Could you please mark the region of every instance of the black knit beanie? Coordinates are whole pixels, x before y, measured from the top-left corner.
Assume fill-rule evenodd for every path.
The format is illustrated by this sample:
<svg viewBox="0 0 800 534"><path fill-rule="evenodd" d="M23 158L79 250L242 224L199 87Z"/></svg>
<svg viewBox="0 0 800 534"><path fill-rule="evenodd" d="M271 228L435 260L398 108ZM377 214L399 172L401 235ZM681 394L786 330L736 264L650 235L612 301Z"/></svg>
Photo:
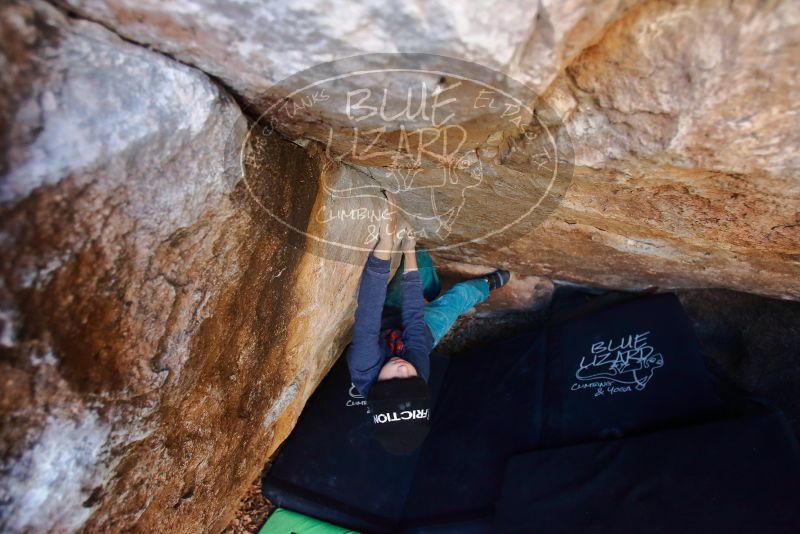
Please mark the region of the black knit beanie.
<svg viewBox="0 0 800 534"><path fill-rule="evenodd" d="M425 439L429 430L430 414L430 402L427 384L420 376L410 378L400 378L376 382L371 388L367 399L375 431L375 436L387 452L397 455L407 455L417 449Z"/></svg>

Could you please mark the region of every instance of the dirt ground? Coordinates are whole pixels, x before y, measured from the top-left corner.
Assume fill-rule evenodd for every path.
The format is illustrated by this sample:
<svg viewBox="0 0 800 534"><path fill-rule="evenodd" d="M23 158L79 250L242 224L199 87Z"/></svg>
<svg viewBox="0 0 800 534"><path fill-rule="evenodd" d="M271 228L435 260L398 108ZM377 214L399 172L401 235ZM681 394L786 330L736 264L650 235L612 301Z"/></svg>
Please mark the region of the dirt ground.
<svg viewBox="0 0 800 534"><path fill-rule="evenodd" d="M784 301L724 290L684 290L677 293L694 327L704 352L721 366L732 380L748 392L766 399L784 412L798 436L800 436L800 325L800 302ZM612 297L621 293L558 288L550 306L540 312L516 311L484 317L473 315L462 316L436 349L446 355L455 355L462 351L543 326L551 316L560 309L578 306L599 297ZM245 496L233 522L225 529L225 534L239 534L257 532L274 507L262 497L258 479Z"/></svg>
<svg viewBox="0 0 800 534"><path fill-rule="evenodd" d="M268 516L275 507L261 495L261 482L259 477L250 487L242 501L234 519L223 532L223 534L241 534L258 532Z"/></svg>

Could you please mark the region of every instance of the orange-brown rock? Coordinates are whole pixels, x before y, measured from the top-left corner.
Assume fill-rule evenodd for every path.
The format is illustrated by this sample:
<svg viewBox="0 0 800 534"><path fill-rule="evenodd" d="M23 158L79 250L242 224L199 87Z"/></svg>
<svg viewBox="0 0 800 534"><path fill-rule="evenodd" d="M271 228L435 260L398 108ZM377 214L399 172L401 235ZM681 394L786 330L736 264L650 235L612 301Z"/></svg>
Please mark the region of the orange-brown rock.
<svg viewBox="0 0 800 534"><path fill-rule="evenodd" d="M245 121L236 104L202 73L120 39L92 22L72 21L48 5L38 2L4 5L0 14L5 66L2 73L3 150L0 314L0 403L2 458L0 513L3 531L174 532L218 531L226 525L236 501L292 427L304 403L340 351L347 335L361 256L338 262L309 252L310 244L263 211L256 199L268 198L304 227L319 200L317 190L322 171L345 178L349 171L323 164L320 157L275 136L262 139L251 148L263 165L250 169L245 181L228 146L242 140Z"/></svg>
<svg viewBox="0 0 800 534"><path fill-rule="evenodd" d="M438 3L366 12L350 1L303 15L304 33L286 32L302 16L289 4L273 11L248 2L227 6L196 0L180 16L163 4L124 1L62 0L85 16L102 21L130 39L164 50L221 78L259 114L272 97L273 84L301 69L338 57L367 52L397 52L413 41L415 50L454 56L508 72L541 95L571 139L575 175L567 195L554 197L561 207L538 227L519 226L513 240L488 240L441 253L453 259L484 264L503 263L522 273L619 288L720 286L785 298L800 298L800 219L799 176L800 102L800 45L795 35L800 13L797 2L786 0L727 2L720 0L564 2L483 5L464 10ZM502 152L486 165L487 180L469 192L473 197L446 238L450 243L506 221L504 213L536 196L524 185L537 178L528 150L485 130L497 118L465 112L459 115L474 144ZM320 105L287 119L292 135L319 138L334 124L333 145L341 149L347 142L340 111ZM401 200L414 212L425 213L427 198L410 192ZM361 166L385 187L393 181L364 161ZM438 176L423 165L421 177L434 182ZM441 193L452 198L457 190L444 186ZM313 79L314 71L305 71L297 80ZM404 28L394 36L387 28ZM272 54L266 43L281 51ZM438 247L441 238L427 243Z"/></svg>

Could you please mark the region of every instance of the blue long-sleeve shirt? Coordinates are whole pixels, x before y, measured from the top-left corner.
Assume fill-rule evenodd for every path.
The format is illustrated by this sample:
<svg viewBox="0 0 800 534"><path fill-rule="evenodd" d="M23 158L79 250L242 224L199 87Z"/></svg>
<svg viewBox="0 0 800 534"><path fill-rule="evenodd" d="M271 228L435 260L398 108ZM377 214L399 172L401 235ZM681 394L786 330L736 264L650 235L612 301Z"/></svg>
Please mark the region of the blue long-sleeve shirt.
<svg viewBox="0 0 800 534"><path fill-rule="evenodd" d="M346 357L350 372L352 383L361 394L366 396L377 378L381 368L391 355L388 345L381 336L382 331L391 326L391 315L382 318L383 306L386 295L386 288L390 273L390 260L380 260L370 253L360 280L352 342L348 349ZM419 271L403 273L401 283L402 307L401 311L403 350L401 356L415 367L417 374L427 382L430 371L430 362L429 357L433 344L433 337L423 318L424 302Z"/></svg>

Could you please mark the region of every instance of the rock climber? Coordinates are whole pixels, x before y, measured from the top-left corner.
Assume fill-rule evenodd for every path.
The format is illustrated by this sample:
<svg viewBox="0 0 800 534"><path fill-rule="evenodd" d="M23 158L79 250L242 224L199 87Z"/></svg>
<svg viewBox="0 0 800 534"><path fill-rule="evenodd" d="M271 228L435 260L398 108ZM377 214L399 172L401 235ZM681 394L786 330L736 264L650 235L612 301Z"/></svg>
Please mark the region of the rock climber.
<svg viewBox="0 0 800 534"><path fill-rule="evenodd" d="M427 434L430 418L428 383L430 368L429 354L448 331L460 315L486 299L491 291L504 285L510 280L510 272L499 269L483 276L456 284L439 296L440 284L430 257L424 250L416 251L416 238L408 227L397 233L396 198L390 193L384 193L386 206L381 222L377 244L367 259L360 282L352 341L346 355L353 386L367 398L371 418L375 425L375 435L387 451L396 454L408 454L419 446ZM402 253L401 265L387 290L392 254Z"/></svg>

